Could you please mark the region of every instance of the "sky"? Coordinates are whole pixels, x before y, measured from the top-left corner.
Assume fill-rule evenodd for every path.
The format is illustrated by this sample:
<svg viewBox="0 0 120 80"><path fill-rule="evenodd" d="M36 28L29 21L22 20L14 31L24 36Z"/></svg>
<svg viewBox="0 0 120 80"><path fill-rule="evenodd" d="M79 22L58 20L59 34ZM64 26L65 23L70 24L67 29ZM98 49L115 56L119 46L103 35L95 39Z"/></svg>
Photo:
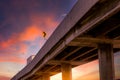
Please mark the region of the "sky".
<svg viewBox="0 0 120 80"><path fill-rule="evenodd" d="M77 0L0 0L0 80L7 80L7 79L12 77L13 76L18 72L26 65L26 61L29 56L37 54L37 53L49 37L56 28L59 23L63 20L66 15L70 10L73 6ZM43 38L43 32L45 32L47 33L46 38Z"/></svg>
<svg viewBox="0 0 120 80"><path fill-rule="evenodd" d="M30 55L34 55L37 54L37 53L44 44L48 38L49 38L52 33L64 18L71 9L73 6L77 1L78 0L0 0L0 80L10 80L11 76L12 77L23 68L26 64L27 59ZM80 77L81 79L84 77L81 77L87 75L89 79L94 80L98 79L99 78L98 73L98 62L97 60L90 63L80 66L77 67L73 69L73 76L74 80L79 80ZM120 55L119 52L115 61L117 66L120 66ZM55 78L55 76L50 79L54 80L61 80L60 75L59 73ZM43 32L46 32L47 34L45 38L43 36ZM116 74L118 78L119 77L118 72ZM92 79L93 77L94 75L96 79ZM117 69L119 72L120 74L120 70ZM82 71L81 72L81 73L78 72ZM84 80L86 80L86 79L82 79Z"/></svg>

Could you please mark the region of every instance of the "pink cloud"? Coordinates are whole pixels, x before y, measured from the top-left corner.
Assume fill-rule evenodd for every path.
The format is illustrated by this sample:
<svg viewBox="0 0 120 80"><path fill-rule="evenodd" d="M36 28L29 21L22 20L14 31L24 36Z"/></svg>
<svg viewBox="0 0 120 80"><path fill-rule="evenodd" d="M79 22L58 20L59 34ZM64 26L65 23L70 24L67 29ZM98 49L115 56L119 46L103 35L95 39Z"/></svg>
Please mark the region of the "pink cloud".
<svg viewBox="0 0 120 80"><path fill-rule="evenodd" d="M54 14L49 14L51 13L47 14L45 13L43 14L42 14L35 13L31 14L30 18L31 24L36 25L37 25L42 28L48 27L49 28L53 28L57 27L58 22L55 20L55 18Z"/></svg>
<svg viewBox="0 0 120 80"><path fill-rule="evenodd" d="M27 54L26 53L28 52L28 48L32 46L29 46L29 44L24 44L24 42L29 42L30 44L38 38L43 38L43 31L47 33L47 36L45 37L49 37L51 35L51 31L57 27L58 23L55 19L55 15L51 13L49 14L44 13L46 14L41 13L40 15L40 12L36 13L37 12L31 12L31 14L30 12L28 16L29 18L29 24L28 24L23 27L22 25L21 27L23 30L19 32L15 32L13 31L8 40L1 41L0 44L1 44L0 49L1 54L0 55L9 54L8 56L1 56L4 57L0 59L0 62L4 62L9 61L13 62L24 63L24 60L22 60L22 57L18 58L19 59L11 57L9 59L5 59L10 55L14 55L14 57L17 57L24 54L23 53ZM15 15L10 14L7 20L5 20L2 26L3 26L7 23L9 23L13 24L13 26L17 25L16 23L16 17L13 16ZM25 18L23 14L19 16L20 21L25 21L26 16ZM24 5L24 3L22 3L22 0L19 6ZM35 2L34 5L35 7L38 6ZM14 5L18 4L19 3L15 2ZM2 39L1 35L0 38L1 39ZM15 28L18 29L20 28ZM17 27L19 26L15 26ZM39 43L38 44L39 46Z"/></svg>
<svg viewBox="0 0 120 80"><path fill-rule="evenodd" d="M0 57L0 62L12 62L24 64L26 63L26 60L23 58L18 57L14 56L10 56L6 58L6 56L2 57Z"/></svg>
<svg viewBox="0 0 120 80"><path fill-rule="evenodd" d="M23 42L19 40L21 39L17 38L20 36L16 35L12 35L8 40L0 42L1 46L0 47L0 51L5 51L0 53L4 53L2 54L7 53L8 55L8 53L12 54L17 53L15 54L22 53L26 53L27 51L27 45L22 43ZM18 48L17 49L17 47L18 47Z"/></svg>
<svg viewBox="0 0 120 80"><path fill-rule="evenodd" d="M28 27L20 34L19 39L21 41L33 41L37 38L40 37L42 37L42 31L39 27L35 26L32 26Z"/></svg>
<svg viewBox="0 0 120 80"><path fill-rule="evenodd" d="M7 48L13 45L14 44L16 44L18 40L16 36L16 35L13 34L8 40L0 42L1 44L0 48L1 47L2 48Z"/></svg>
<svg viewBox="0 0 120 80"><path fill-rule="evenodd" d="M10 80L10 77L2 76L0 76L0 80Z"/></svg>
<svg viewBox="0 0 120 80"><path fill-rule="evenodd" d="M20 44L20 47L17 51L17 52L22 53L26 53L27 51L28 46L24 44Z"/></svg>
<svg viewBox="0 0 120 80"><path fill-rule="evenodd" d="M42 31L43 32L44 31L48 34L46 35L50 35L51 30L55 29L56 26L57 28L58 22L54 20L54 16L50 15L51 16L46 16L45 18L45 15L41 16L37 14L32 14L30 18L31 22L31 25L27 26L26 27L22 32L18 33L13 33L9 39L5 41L0 42L1 44L0 48L4 49L7 48L11 47L12 46L17 45L23 41L33 41L37 38L39 38L43 37Z"/></svg>
<svg viewBox="0 0 120 80"><path fill-rule="evenodd" d="M2 42L0 42L2 44L1 47L6 48L10 46L19 43L17 42L28 41L32 41L39 37L42 37L43 36L42 32L44 31L48 32L49 35L49 32L52 32L48 30L52 30L56 28L58 24L57 20L56 22L54 16L49 14L50 15L45 16L45 14L39 15L41 14L34 13L30 15L30 25L24 27L22 31L19 33L12 33L11 37L7 40ZM12 21L13 23L16 21ZM12 19L14 18L9 18Z"/></svg>

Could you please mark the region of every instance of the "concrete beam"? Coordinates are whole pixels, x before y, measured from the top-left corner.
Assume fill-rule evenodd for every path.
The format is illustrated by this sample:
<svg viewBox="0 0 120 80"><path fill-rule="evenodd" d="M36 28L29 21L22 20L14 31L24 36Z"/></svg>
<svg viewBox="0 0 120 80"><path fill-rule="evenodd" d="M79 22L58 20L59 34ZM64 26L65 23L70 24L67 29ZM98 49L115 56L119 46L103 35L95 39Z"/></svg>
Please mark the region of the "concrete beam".
<svg viewBox="0 0 120 80"><path fill-rule="evenodd" d="M113 46L110 44L99 44L98 46L98 50L99 62L99 66L100 76L100 80L115 80L114 66L114 61L113 57L114 59L113 50Z"/></svg>
<svg viewBox="0 0 120 80"><path fill-rule="evenodd" d="M46 64L55 65L61 65L61 63L64 63L73 65L77 66L87 62L83 61L85 62L75 61L63 61L55 60L51 60Z"/></svg>
<svg viewBox="0 0 120 80"><path fill-rule="evenodd" d="M89 16L85 19L88 21L85 21L87 23L82 26L81 25L79 26L78 24L78 28L77 28L73 31L74 32L70 34L72 35L68 35L66 39L66 44L73 46L70 44L67 43L69 43L76 37L80 36L81 35L87 31L88 31L92 28L93 28L97 25L98 25L102 22L110 17L116 13L120 10L120 0L111 0L107 5L101 6L101 10L100 8L99 12L97 8L96 11L92 12L92 16L94 16L90 19L86 19L90 17ZM93 46L95 45L87 44L81 44L81 46L87 46L88 45L92 47ZM81 20L81 24L84 23L85 18L82 23L82 21ZM78 46L80 45L72 45L74 46ZM109 5L109 9L108 7ZM105 8L106 7L108 8Z"/></svg>
<svg viewBox="0 0 120 80"><path fill-rule="evenodd" d="M44 74L49 74L49 76L54 75L60 72L56 71L51 71L51 73L48 69L48 71L42 72L38 72L37 71L36 76L42 76Z"/></svg>
<svg viewBox="0 0 120 80"><path fill-rule="evenodd" d="M62 57L61 61L62 60L66 60L64 59L73 54L82 48L83 47L79 47L77 48L68 54L67 55L67 56Z"/></svg>
<svg viewBox="0 0 120 80"><path fill-rule="evenodd" d="M61 66L62 76L62 80L72 80L72 74L71 65L66 63L62 63Z"/></svg>
<svg viewBox="0 0 120 80"><path fill-rule="evenodd" d="M87 37L79 37L81 38L77 38L74 40L72 41L80 42L78 41L85 42L98 43L109 43L116 44L120 44L120 40L117 40L105 38L99 38Z"/></svg>
<svg viewBox="0 0 120 80"><path fill-rule="evenodd" d="M71 60L74 60L87 54L95 50L97 48L93 48L93 49L87 51L78 56L77 56Z"/></svg>
<svg viewBox="0 0 120 80"><path fill-rule="evenodd" d="M105 38L100 38L86 37L78 37L80 38L76 38L69 43L68 45L71 46L86 46L97 47L97 44L102 43L113 44L113 47L118 48L120 48L120 40L111 39Z"/></svg>

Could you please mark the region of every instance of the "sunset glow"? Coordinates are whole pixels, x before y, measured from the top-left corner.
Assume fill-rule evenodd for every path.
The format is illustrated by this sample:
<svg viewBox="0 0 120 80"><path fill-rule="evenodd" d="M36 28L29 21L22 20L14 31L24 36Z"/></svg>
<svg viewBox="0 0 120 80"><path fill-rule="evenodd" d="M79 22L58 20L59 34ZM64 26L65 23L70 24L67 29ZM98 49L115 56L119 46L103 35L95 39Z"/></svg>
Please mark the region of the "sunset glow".
<svg viewBox="0 0 120 80"><path fill-rule="evenodd" d="M99 80L99 76L98 69L99 68L98 65L98 60L94 61L93 61L89 63L79 66L76 67L72 69L72 76L73 78L71 79L76 80L80 80L78 79L83 80ZM60 73L51 77L51 80L62 80L62 74Z"/></svg>
<svg viewBox="0 0 120 80"><path fill-rule="evenodd" d="M38 52L49 38L62 21L67 15L70 11L74 5L78 0L32 0L0 0L0 80L9 80L16 74L21 70L27 65L27 58L31 56L32 55L36 55ZM94 61L78 66L74 67L72 70L72 76L73 80L100 80L99 71L99 60L94 60ZM120 79L120 52L116 52L114 56L115 60L115 75L116 79ZM62 80L62 73L59 73L51 77L51 80Z"/></svg>
<svg viewBox="0 0 120 80"><path fill-rule="evenodd" d="M74 4L77 0L58 1L54 0L53 3L51 1L45 0L19 0L21 1L15 0L2 0L4 1L0 1L0 45L0 80L8 80L23 68L26 64L27 59L29 56L37 54L37 53L46 41L50 36L55 29L65 16L61 16L64 14L68 13ZM46 32L46 36L44 39L43 35L43 32Z"/></svg>

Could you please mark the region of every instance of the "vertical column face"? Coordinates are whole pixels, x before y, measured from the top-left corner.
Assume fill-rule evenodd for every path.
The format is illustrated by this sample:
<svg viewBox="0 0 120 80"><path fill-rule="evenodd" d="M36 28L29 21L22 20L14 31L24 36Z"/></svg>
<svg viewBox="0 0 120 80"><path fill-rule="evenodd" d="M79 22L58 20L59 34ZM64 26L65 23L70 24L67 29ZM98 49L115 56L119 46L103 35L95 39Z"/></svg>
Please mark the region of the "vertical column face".
<svg viewBox="0 0 120 80"><path fill-rule="evenodd" d="M43 73L42 75L42 79L40 80L50 80L50 75L47 73Z"/></svg>
<svg viewBox="0 0 120 80"><path fill-rule="evenodd" d="M61 65L62 75L62 80L72 80L72 70L70 69L72 69L70 64L66 63L62 63Z"/></svg>
<svg viewBox="0 0 120 80"><path fill-rule="evenodd" d="M35 80L42 80L42 76L38 76L40 77Z"/></svg>
<svg viewBox="0 0 120 80"><path fill-rule="evenodd" d="M114 58L113 49L113 45L111 44L99 44L98 46L98 50L99 62L99 66L100 76L100 80L115 80L114 66Z"/></svg>

